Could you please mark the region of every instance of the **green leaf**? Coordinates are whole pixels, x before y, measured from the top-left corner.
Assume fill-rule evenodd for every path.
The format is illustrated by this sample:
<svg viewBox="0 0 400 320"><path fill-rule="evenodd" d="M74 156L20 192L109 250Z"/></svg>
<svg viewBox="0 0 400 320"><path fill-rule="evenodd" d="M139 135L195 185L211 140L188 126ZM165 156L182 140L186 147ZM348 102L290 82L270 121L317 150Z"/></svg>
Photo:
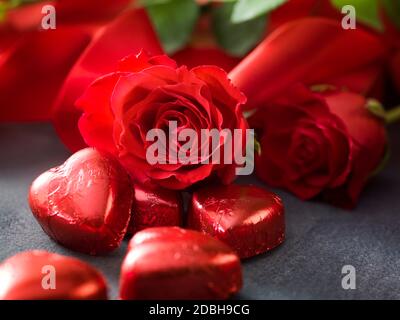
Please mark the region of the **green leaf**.
<svg viewBox="0 0 400 320"><path fill-rule="evenodd" d="M4 21L6 15L7 9L4 5L3 7L3 4L0 3L0 24L3 20Z"/></svg>
<svg viewBox="0 0 400 320"><path fill-rule="evenodd" d="M13 8L17 7L20 3L20 1L12 0L13 1L5 2L0 2L0 22L4 21L6 17L8 11Z"/></svg>
<svg viewBox="0 0 400 320"><path fill-rule="evenodd" d="M262 150L260 142L255 138L254 141L254 150L258 156L262 156L261 155Z"/></svg>
<svg viewBox="0 0 400 320"><path fill-rule="evenodd" d="M267 19L266 15L263 15L255 19L238 24L232 22L230 18L233 12L234 4L232 3L226 3L224 4L213 8L212 16L213 18L213 27L216 38L220 46L225 49L228 53L234 56L243 57L259 43L265 34Z"/></svg>
<svg viewBox="0 0 400 320"><path fill-rule="evenodd" d="M383 7L385 8L386 13L396 26L400 29L400 0L382 0Z"/></svg>
<svg viewBox="0 0 400 320"><path fill-rule="evenodd" d="M335 90L337 89L336 86L328 84L319 84L311 86L311 91L318 93L322 93Z"/></svg>
<svg viewBox="0 0 400 320"><path fill-rule="evenodd" d="M203 1L199 3L206 4L210 4L214 2L214 3L217 2L217 3L220 2L218 3L235 2L239 0L201 0Z"/></svg>
<svg viewBox="0 0 400 320"><path fill-rule="evenodd" d="M166 53L172 54L185 46L189 40L192 33L200 12L200 9L194 0L171 0L164 3L159 3L148 7L147 10L155 28L160 38Z"/></svg>
<svg viewBox="0 0 400 320"><path fill-rule="evenodd" d="M379 10L379 0L331 0L334 7L341 11L343 7L347 5L351 5L355 8L357 20L364 24L377 30L382 31L383 29L383 24L380 19Z"/></svg>
<svg viewBox="0 0 400 320"><path fill-rule="evenodd" d="M231 18L233 23L240 23L254 19L263 15L270 12L286 2L288 0L239 0L235 5Z"/></svg>
<svg viewBox="0 0 400 320"><path fill-rule="evenodd" d="M378 100L374 99L368 99L366 105L366 107L370 113L382 120L386 121L386 111L384 107Z"/></svg>
<svg viewBox="0 0 400 320"><path fill-rule="evenodd" d="M375 116L384 121L385 121L385 123L389 125L400 121L400 106L395 107L390 109L391 110L386 110L384 107L378 100L374 99L368 99L367 101L366 108Z"/></svg>
<svg viewBox="0 0 400 320"><path fill-rule="evenodd" d="M44 0L16 0L2 1L0 0L0 22L2 22L5 18L9 10L14 9L20 6L34 3L35 2L39 2Z"/></svg>
<svg viewBox="0 0 400 320"><path fill-rule="evenodd" d="M244 117L245 118L247 119L254 115L257 111L257 109L250 109L252 110L244 111L242 112Z"/></svg>
<svg viewBox="0 0 400 320"><path fill-rule="evenodd" d="M135 2L136 6L140 7L144 6L145 7L154 5L159 4L170 2L173 0L139 0Z"/></svg>

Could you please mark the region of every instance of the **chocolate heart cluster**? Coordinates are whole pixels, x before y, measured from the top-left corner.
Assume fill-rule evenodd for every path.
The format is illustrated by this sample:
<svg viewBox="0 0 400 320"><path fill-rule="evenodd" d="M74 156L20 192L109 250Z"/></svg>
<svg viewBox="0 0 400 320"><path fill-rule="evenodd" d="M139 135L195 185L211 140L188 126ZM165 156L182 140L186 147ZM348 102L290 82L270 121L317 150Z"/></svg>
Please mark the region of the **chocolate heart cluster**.
<svg viewBox="0 0 400 320"><path fill-rule="evenodd" d="M120 299L225 299L239 291L242 285L242 274L240 260L260 254L274 248L283 242L285 235L284 207L278 196L264 189L250 185L206 186L193 190L186 214L181 194L177 191L133 184L122 166L111 156L92 148L86 148L74 154L62 165L45 172L33 182L29 195L29 201L32 212L44 231L53 239L62 245L73 250L93 255L105 254L119 247L124 238L133 235L121 269ZM22 253L7 260L0 265L0 279L8 285L0 292L0 299L103 299L107 298L105 280L96 270L79 260L39 251ZM54 266L57 270L57 279L61 284L57 290L45 290L39 285L43 279L42 266Z"/></svg>

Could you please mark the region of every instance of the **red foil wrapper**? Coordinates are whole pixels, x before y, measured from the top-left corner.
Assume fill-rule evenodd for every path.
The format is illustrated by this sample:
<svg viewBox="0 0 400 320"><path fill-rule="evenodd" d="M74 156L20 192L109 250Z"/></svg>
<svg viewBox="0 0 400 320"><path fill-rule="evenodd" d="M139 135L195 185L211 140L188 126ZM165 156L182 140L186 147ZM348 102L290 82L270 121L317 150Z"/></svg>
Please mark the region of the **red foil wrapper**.
<svg viewBox="0 0 400 320"><path fill-rule="evenodd" d="M107 299L107 289L105 281L101 274L91 266L77 259L43 251L30 251L18 254L4 261L0 266L0 300L41 300L58 299L62 300L89 299Z"/></svg>
<svg viewBox="0 0 400 320"><path fill-rule="evenodd" d="M224 242L237 251L238 255L242 258L248 258L257 255L274 248L284 241L285 233L285 225L284 208L281 199L273 193L259 187L251 185L230 185L228 186L216 186L203 188L194 193L192 199L189 212L188 223L190 228L201 231L219 239Z"/></svg>
<svg viewBox="0 0 400 320"><path fill-rule="evenodd" d="M45 172L34 181L30 189L29 198L31 210L45 232L56 241L70 249L94 255L108 252L118 247L126 233L129 221L133 197L132 187L128 175L115 159L94 149L86 148L73 155L62 165Z"/></svg>
<svg viewBox="0 0 400 320"><path fill-rule="evenodd" d="M139 185L135 185L134 190L134 197L132 209L131 218L128 229L128 233L132 235L139 231L150 227L173 226L179 226L182 224L183 208L183 201L180 192L174 190L170 190L157 187L147 187Z"/></svg>
<svg viewBox="0 0 400 320"><path fill-rule="evenodd" d="M161 227L157 228L150 228L137 233L130 242L127 254L122 266L120 282L120 299L224 299L239 291L242 285L242 275L239 257L227 246L218 240L209 236L196 231L186 230L176 227Z"/></svg>

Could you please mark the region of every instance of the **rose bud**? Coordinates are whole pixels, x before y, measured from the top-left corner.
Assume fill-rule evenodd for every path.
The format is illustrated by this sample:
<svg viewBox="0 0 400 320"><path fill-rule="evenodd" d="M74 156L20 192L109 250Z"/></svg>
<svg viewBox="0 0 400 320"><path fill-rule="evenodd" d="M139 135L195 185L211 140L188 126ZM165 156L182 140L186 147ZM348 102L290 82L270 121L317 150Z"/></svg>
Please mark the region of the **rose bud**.
<svg viewBox="0 0 400 320"><path fill-rule="evenodd" d="M122 265L120 284L120 299L225 299L238 292L242 285L242 275L239 257L227 246L218 240L202 233L183 229L176 227L161 227L157 228L151 228L138 232L132 239L129 244L128 252Z"/></svg>
<svg viewBox="0 0 400 320"><path fill-rule="evenodd" d="M235 179L237 163L213 163L212 154L222 154L226 139L218 139L210 153L202 143L192 146L198 155L195 159L199 162L170 161L174 154L168 150L158 153L165 156L164 160L149 163L148 151L156 143L148 140L148 133L156 129L164 133L166 141L170 141L182 131L194 131L199 137L202 129L219 131L226 130L232 132L237 129L243 132L247 129L247 123L241 111L241 106L246 100L245 96L232 85L223 69L213 66L202 66L189 70L184 66L178 67L176 62L166 56L150 56L143 51L136 55L131 55L122 60L117 70L94 81L76 103L84 111L79 121L79 128L83 138L87 144L110 153L116 157L136 182L151 185L156 185L169 189L181 190L212 176L217 177L226 185ZM245 149L245 144L235 144L233 154ZM176 128L171 129L170 122L175 122ZM176 141L175 146L184 144ZM208 151L204 158L203 151Z"/></svg>
<svg viewBox="0 0 400 320"><path fill-rule="evenodd" d="M77 251L95 255L109 252L118 247L126 232L129 223L133 194L129 177L115 159L92 148L86 148L74 154L61 166L51 169L38 177L32 184L29 195L29 199L31 210L45 232L56 241L69 248Z"/></svg>
<svg viewBox="0 0 400 320"><path fill-rule="evenodd" d="M150 227L173 226L179 226L182 224L183 210L183 201L180 192L156 187L157 188L152 188L140 185L135 185L134 190L134 197L130 221L128 229L128 234L134 234L139 231Z"/></svg>
<svg viewBox="0 0 400 320"><path fill-rule="evenodd" d="M51 300L100 299L107 299L107 290L106 283L102 275L95 269L89 265L77 259L48 252L35 250L20 253L4 261L0 266L0 300Z"/></svg>
<svg viewBox="0 0 400 320"><path fill-rule="evenodd" d="M288 22L282 25L272 33L253 51L229 73L230 80L248 97L247 110L261 108L275 98L286 94L286 90L296 83L301 82L308 85L321 84L334 84L340 87L344 86L357 93L363 93L368 92L374 88L380 71L383 67L383 63L386 56L386 50L378 36L367 32L359 28L355 30L344 30L340 22L331 19L310 17ZM349 46L353 50L348 50Z"/></svg>
<svg viewBox="0 0 400 320"><path fill-rule="evenodd" d="M283 242L285 237L285 220L283 203L279 197L273 193L259 187L251 185L231 185L224 187L220 186L206 187L194 192L191 203L188 219L189 228L201 231L219 239L227 244L236 251L241 258L248 258L275 248Z"/></svg>
<svg viewBox="0 0 400 320"><path fill-rule="evenodd" d="M287 189L300 198L305 200L321 195L330 202L338 206L350 208L355 206L360 194L368 179L383 160L387 143L386 133L383 121L367 109L368 102L363 96L353 93L327 89L323 92L315 92L302 85L296 85L287 91L285 95L267 104L256 112L249 120L257 132L261 147L261 151L256 157L256 173L258 177L270 185Z"/></svg>

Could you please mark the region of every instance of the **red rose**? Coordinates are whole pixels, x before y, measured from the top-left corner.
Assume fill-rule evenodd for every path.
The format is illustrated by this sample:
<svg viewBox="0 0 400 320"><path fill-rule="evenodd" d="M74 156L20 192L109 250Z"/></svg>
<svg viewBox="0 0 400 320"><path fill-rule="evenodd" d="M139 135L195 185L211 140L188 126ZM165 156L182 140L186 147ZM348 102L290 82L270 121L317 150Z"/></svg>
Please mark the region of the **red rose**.
<svg viewBox="0 0 400 320"><path fill-rule="evenodd" d="M344 16L339 9L334 7L331 0L297 0L295 1L288 1L277 9L271 13L268 26L269 31L274 30L284 24L293 20L309 16L314 16L330 18L340 22ZM382 46L386 44L388 51L392 50L392 54L388 58L388 63L389 73L394 81L395 87L400 95L400 26L396 20L396 14L388 11L393 9L386 9L381 2L380 5L380 18L384 25L384 32L376 32L361 21L357 21L357 28L361 27L365 31L382 39ZM383 93L383 89L382 92L378 92L381 96ZM361 81L360 76L357 81ZM391 13L395 15L390 17Z"/></svg>
<svg viewBox="0 0 400 320"><path fill-rule="evenodd" d="M250 125L254 126L259 135L261 147L261 153L256 158L256 173L261 179L274 186L286 188L302 199L309 199L322 194L336 205L347 207L354 206L369 176L378 166L383 158L386 145L386 134L383 122L369 112L366 107L367 102L365 98L358 94L347 92L336 92L315 93L302 85L296 85L287 91L285 95L268 103L254 114L249 121Z"/></svg>
<svg viewBox="0 0 400 320"><path fill-rule="evenodd" d="M207 46L203 47L187 47L179 51L172 56L173 59L176 60L179 65L185 65L189 67L194 67L202 65L215 65L223 69L228 72L232 70L241 60L240 58L234 57L223 51L223 50L216 47L210 47Z"/></svg>
<svg viewBox="0 0 400 320"><path fill-rule="evenodd" d="M79 128L85 142L89 145L111 153L117 157L134 179L144 182L152 182L170 189L183 189L216 173L225 184L231 182L235 175L235 165L218 165L213 163L196 165L177 163L158 164L150 165L146 158L146 150L152 144L146 140L147 133L154 128L162 129L168 133L168 121L177 121L177 132L186 128L194 129L199 135L201 129L246 129L246 122L242 115L241 106L246 100L245 96L231 84L223 70L214 66L202 66L189 70L184 66L178 68L174 61L165 56L149 56L143 52L135 56L129 56L122 60L118 70L95 81L86 91L76 104L84 111L79 123ZM220 145L214 151L223 148L220 140Z"/></svg>

